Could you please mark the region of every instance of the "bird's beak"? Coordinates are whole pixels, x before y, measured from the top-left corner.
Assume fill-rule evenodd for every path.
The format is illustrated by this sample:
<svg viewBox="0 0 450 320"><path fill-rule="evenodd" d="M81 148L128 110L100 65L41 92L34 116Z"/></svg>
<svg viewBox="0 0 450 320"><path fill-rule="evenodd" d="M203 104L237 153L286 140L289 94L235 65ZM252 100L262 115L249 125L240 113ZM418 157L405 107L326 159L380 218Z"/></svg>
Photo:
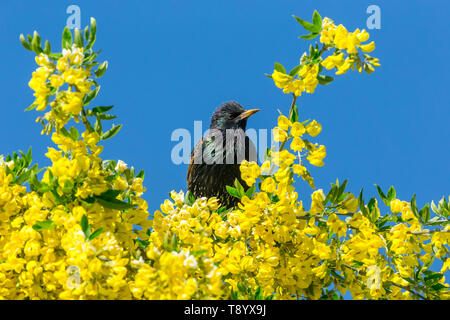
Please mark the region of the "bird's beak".
<svg viewBox="0 0 450 320"><path fill-rule="evenodd" d="M255 113L261 110L259 109L249 109L251 110L247 110L242 113L238 116L238 119L241 120L245 119L249 117Z"/></svg>

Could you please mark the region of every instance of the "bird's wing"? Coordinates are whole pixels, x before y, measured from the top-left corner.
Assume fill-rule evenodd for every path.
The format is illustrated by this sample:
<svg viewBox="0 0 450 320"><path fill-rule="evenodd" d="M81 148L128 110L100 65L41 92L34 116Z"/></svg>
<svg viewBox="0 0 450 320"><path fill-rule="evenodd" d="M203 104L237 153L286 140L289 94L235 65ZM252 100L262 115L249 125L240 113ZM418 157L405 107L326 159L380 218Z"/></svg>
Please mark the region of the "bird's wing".
<svg viewBox="0 0 450 320"><path fill-rule="evenodd" d="M203 138L201 139L200 139L194 147L192 151L191 150L191 155L187 173L187 179L188 189L189 187L189 182L191 181L192 175L194 169L194 165L199 163L198 160L199 160L198 157L202 155ZM197 158L197 162L196 160Z"/></svg>

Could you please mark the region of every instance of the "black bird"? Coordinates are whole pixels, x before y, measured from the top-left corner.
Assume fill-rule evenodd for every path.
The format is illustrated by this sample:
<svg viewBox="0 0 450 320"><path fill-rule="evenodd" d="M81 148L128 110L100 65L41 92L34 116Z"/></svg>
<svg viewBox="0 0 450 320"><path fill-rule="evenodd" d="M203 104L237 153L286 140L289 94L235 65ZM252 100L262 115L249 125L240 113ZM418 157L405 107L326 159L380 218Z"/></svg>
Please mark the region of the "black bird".
<svg viewBox="0 0 450 320"><path fill-rule="evenodd" d="M233 186L236 178L240 182L244 189L248 189L247 184L241 179L240 164L244 159L250 161L257 161L256 148L252 142L245 133L247 118L258 111L258 109L245 110L241 105L233 101L224 103L215 110L211 119L210 131L197 143L191 153L191 157L187 174L187 187L196 199L200 197L217 197L222 205L230 208L237 205L239 199L230 195L226 189L226 186Z"/></svg>

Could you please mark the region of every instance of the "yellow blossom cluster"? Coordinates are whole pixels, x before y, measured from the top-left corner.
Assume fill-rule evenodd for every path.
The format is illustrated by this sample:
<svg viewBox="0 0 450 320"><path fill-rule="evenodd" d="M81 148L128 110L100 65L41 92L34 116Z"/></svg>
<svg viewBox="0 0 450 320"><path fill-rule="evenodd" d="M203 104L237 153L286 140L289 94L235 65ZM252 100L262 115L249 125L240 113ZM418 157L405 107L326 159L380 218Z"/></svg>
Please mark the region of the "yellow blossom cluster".
<svg viewBox="0 0 450 320"><path fill-rule="evenodd" d="M370 73L374 71L374 67L380 66L379 59L370 56L366 54L364 55L365 59L361 60L358 49L366 53L372 52L375 48L375 42L373 41L367 44L361 44L369 40L369 34L364 28L363 30L357 29L353 32L348 32L346 28L342 25L336 26L332 20L325 17L322 22L322 30L320 34L320 42L324 44L325 48L336 48L334 54L327 57L320 63L328 70L335 68L337 69L336 75L345 74L350 68L355 69L355 65L358 71L362 72L363 67L366 72ZM349 54L345 59L345 50Z"/></svg>
<svg viewBox="0 0 450 320"><path fill-rule="evenodd" d="M272 76L277 86L294 95L289 116L280 115L273 133L280 146L267 151L263 164L243 161L240 167L242 180L250 187L246 190L237 182L227 190L240 201L237 207L224 208L215 197L194 199L190 193L171 191L170 196L151 216L143 196L143 171L137 174L122 161L103 161L101 142L115 135L121 127L116 125L104 133L101 121L115 118L107 113L112 107L88 107L99 88L91 90L93 74L100 77L106 64L94 71L96 53L91 48L95 39L92 20L90 32L84 33L88 44L84 47L79 32L73 45L67 29L63 34L66 44L62 54L44 53L33 41L39 67L33 74L29 85L35 92L37 111L44 110L53 96L49 111L44 118L49 123L43 132L49 134L56 147L50 147L46 155L52 164L42 169L32 165L31 152L0 158L0 299L339 299L350 294L353 299L450 299L450 291L445 275L450 266L449 245L450 237L449 206L444 197L437 206L432 203L433 218L428 206L419 210L414 197L410 202L398 200L393 186L386 194L377 186L384 208L380 208L377 199L371 198L366 205L362 192L357 196L345 190L348 181L332 183L329 192L316 188L308 166L323 166L327 148L309 140L320 135L322 127L316 120L300 122L295 100L303 91L314 92L315 86L326 78L319 77L319 51L310 52L309 61L295 70L295 78L278 70ZM350 35L327 19L318 19L324 43L350 52L367 40L364 31ZM296 191L295 182L300 177L315 190L306 198ZM80 135L76 127L67 128L72 118L84 130ZM92 127L89 117L96 117L96 124ZM23 44L31 51L31 43Z"/></svg>
<svg viewBox="0 0 450 320"><path fill-rule="evenodd" d="M51 126L53 126L58 129L65 125L72 115L76 116L81 113L85 95L91 92L91 88L95 82L90 78L92 74L89 67L82 66L84 56L83 49L73 45L70 49L64 49L60 58L54 63L49 59L48 55L41 53L36 57L36 62L40 67L33 73L32 78L29 83L30 88L34 90L36 99L29 109L36 107L36 110L41 111L45 110L48 104L52 107L51 111L36 120L41 121L47 120L51 125L46 127L43 132L51 133ZM54 96L53 100L50 99Z"/></svg>
<svg viewBox="0 0 450 320"><path fill-rule="evenodd" d="M296 74L292 75L286 73L275 69L271 77L274 81L275 85L283 90L284 93L292 93L297 96L301 96L302 92L313 93L315 90L319 82L318 81L317 76L319 72L319 66L316 64L312 64L310 65L304 65Z"/></svg>
<svg viewBox="0 0 450 320"><path fill-rule="evenodd" d="M369 34L364 28L363 30L357 29L353 32L349 32L342 24L336 26L332 20L326 17L321 19L318 13L316 21L320 21L317 26L305 25L303 20L297 18L307 30L313 31L311 39L320 35L320 41L323 46L319 51L318 45L310 48L309 55L305 51L300 60L300 64L292 69L290 72L286 72L285 68L280 64L276 62L274 71L270 76L278 88L283 89L283 93L291 93L295 96L299 97L303 92L314 93L318 84L324 85L334 81L332 77L320 74L323 68L328 70L336 68L336 75L345 74L349 69L357 70L361 73L363 69L368 73L374 72L374 67L380 66L379 59L372 57L367 54L361 56L358 49L365 53L372 52L375 48L375 42L373 41L367 44L362 44L369 40ZM325 58L321 55L330 50L334 50L334 53Z"/></svg>

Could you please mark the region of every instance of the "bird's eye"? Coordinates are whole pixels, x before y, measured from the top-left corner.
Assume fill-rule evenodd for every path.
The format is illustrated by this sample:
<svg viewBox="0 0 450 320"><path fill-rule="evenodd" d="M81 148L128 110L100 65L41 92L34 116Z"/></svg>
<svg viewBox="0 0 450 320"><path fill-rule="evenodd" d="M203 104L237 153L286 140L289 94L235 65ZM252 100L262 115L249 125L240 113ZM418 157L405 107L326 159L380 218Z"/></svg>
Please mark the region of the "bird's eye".
<svg viewBox="0 0 450 320"><path fill-rule="evenodd" d="M230 120L235 118L239 116L241 114L239 113L233 113L228 115L228 119L230 119Z"/></svg>

